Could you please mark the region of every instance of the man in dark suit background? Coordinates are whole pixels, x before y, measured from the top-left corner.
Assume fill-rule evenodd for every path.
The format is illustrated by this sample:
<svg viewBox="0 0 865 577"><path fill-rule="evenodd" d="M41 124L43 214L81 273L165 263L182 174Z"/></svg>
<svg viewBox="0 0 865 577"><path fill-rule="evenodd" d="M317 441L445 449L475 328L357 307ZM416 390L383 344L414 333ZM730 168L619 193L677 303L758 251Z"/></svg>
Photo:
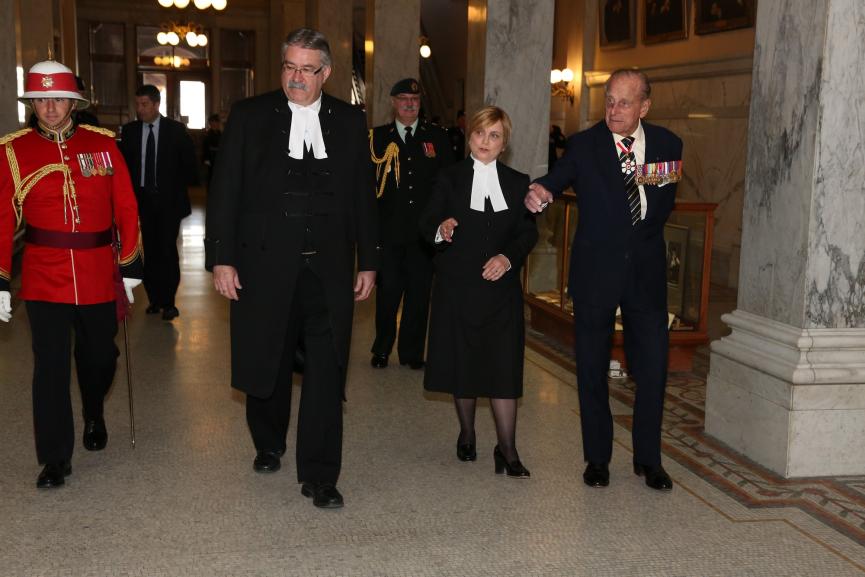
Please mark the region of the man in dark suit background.
<svg viewBox="0 0 865 577"><path fill-rule="evenodd" d="M190 214L191 210L187 186L198 183L198 167L193 143L183 124L162 116L159 111L160 93L154 85L143 85L136 92L136 111L138 119L122 127L120 147L128 166L138 201L144 252L144 285L149 299L148 314L162 313L162 319L170 321L180 315L175 303L175 295L181 279L177 243L181 220Z"/></svg>
<svg viewBox="0 0 865 577"><path fill-rule="evenodd" d="M372 348L372 367L385 368L395 340L400 363L416 370L423 368L430 295L433 274L432 249L419 235L419 219L431 195L433 183L438 170L453 163L450 141L444 129L419 118L420 104L420 86L416 79L408 78L395 83L390 92L395 121L374 128L370 135L374 161L379 164L377 188L382 260L377 280L376 309L376 336ZM397 341L397 314L401 300L403 305Z"/></svg>
<svg viewBox="0 0 865 577"><path fill-rule="evenodd" d="M233 107L222 138L208 204L206 230L206 265L212 269L215 289L231 301L232 386L246 393L247 421L257 453L253 466L256 472L271 473L280 469L289 423L294 352L299 339L305 347L304 377L298 416L296 455L297 477L303 495L312 498L316 507L337 508L345 502L336 487L341 468L343 395L349 351L354 301L367 299L374 286L378 264L377 227L373 168L370 160L365 117L361 111L321 91L331 72L331 55L326 38L315 30L299 29L289 34L282 46L282 89L241 101ZM354 279L355 258L359 272Z"/></svg>
<svg viewBox="0 0 865 577"><path fill-rule="evenodd" d="M661 464L660 441L667 368L668 336L666 293L666 255L663 228L674 206L677 175L667 175L660 186L648 183L638 186L636 165L646 164L664 171L664 162L681 160L682 142L675 134L661 127L642 122L650 107L650 85L646 75L636 70L615 70L606 84L605 120L571 137L565 153L549 173L532 184L524 202L531 212L539 212L570 185L575 190L580 218L572 246L568 291L574 303L575 348L584 456L588 464L583 477L586 484L596 487L608 485L613 435L612 417L609 405L607 378L616 307L621 306L624 330L624 344L629 370L637 385L633 424L634 472L645 476L647 485L656 490L670 490L673 483Z"/></svg>

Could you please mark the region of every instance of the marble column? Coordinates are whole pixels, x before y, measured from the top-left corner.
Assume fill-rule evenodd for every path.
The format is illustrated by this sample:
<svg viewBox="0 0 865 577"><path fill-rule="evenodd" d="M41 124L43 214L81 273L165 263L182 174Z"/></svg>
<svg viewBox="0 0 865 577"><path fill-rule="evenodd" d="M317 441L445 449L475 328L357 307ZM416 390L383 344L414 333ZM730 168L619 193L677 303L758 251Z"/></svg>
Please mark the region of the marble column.
<svg viewBox="0 0 865 577"><path fill-rule="evenodd" d="M503 108L510 116L513 124L511 140L503 157L505 163L533 177L542 176L546 171L548 153L550 101L550 86L549 82L554 25L555 0L535 0L528 2L517 0L470 0L468 6L468 53L466 88L466 113L468 118L483 105L491 104Z"/></svg>
<svg viewBox="0 0 865 577"><path fill-rule="evenodd" d="M280 86L281 70L281 46L288 33L298 28L308 26L307 0L271 0L270 7L270 33L269 43L272 55L270 59L270 80L267 91Z"/></svg>
<svg viewBox="0 0 865 577"><path fill-rule="evenodd" d="M712 343L706 407L706 432L770 469L786 477L865 474L865 286L865 235L861 229L865 212L865 76L849 72L861 69L861 31L865 26L865 5L859 0L779 0L758 4L737 311L721 318L732 328L732 335Z"/></svg>
<svg viewBox="0 0 865 577"><path fill-rule="evenodd" d="M418 39L420 35L420 0L367 0L366 61L365 71L367 116L372 127L392 121L392 108L390 100L390 90L397 81L406 77L419 78L419 64Z"/></svg>
<svg viewBox="0 0 865 577"><path fill-rule="evenodd" d="M16 44L15 17L0 18L0 37L5 39L0 45L0 135L16 130L19 126L17 108ZM0 13L11 15L15 13L15 0L0 0Z"/></svg>
<svg viewBox="0 0 865 577"><path fill-rule="evenodd" d="M333 63L332 72L325 86L326 92L350 103L352 87L352 43L353 27L352 12L353 8L352 3L344 0L317 0L311 15L310 26L322 32L328 39L331 51Z"/></svg>
<svg viewBox="0 0 865 577"><path fill-rule="evenodd" d="M36 63L47 59L49 47L56 59L61 59L59 40L54 38L54 2L50 0L27 0L19 3L20 9L20 36L21 62L25 72Z"/></svg>

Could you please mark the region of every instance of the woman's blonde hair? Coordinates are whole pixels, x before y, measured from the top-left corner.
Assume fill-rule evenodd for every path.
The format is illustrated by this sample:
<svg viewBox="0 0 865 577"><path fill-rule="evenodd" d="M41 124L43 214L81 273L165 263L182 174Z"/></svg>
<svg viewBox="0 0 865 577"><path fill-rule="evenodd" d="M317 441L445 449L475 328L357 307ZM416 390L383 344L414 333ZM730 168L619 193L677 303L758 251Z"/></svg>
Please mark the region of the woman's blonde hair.
<svg viewBox="0 0 865 577"><path fill-rule="evenodd" d="M496 106L485 106L473 115L469 124L469 135L480 129L484 129L493 125L497 122L501 121L503 130L503 147L506 147L509 141L512 126L511 121L507 113L502 109Z"/></svg>

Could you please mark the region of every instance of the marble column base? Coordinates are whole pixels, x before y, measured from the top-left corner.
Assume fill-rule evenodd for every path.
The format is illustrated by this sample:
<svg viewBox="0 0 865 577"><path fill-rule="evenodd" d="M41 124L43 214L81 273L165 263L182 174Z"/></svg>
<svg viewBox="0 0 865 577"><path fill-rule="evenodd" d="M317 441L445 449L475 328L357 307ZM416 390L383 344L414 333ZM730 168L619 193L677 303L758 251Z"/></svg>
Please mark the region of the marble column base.
<svg viewBox="0 0 865 577"><path fill-rule="evenodd" d="M707 433L769 469L785 477L865 475L865 452L861 449L865 438L865 328L845 329L800 329L743 311L737 310L721 318L732 330L732 334L711 344L710 370L707 385L705 429Z"/></svg>

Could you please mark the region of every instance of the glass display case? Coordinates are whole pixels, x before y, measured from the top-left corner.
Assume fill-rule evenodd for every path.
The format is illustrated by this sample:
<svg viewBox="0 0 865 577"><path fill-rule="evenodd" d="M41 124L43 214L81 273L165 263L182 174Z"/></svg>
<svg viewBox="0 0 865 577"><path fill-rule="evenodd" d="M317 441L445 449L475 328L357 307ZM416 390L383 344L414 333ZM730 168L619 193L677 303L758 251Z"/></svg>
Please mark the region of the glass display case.
<svg viewBox="0 0 865 577"><path fill-rule="evenodd" d="M679 202L664 227L667 247L667 292L670 329L670 370L690 370L693 352L696 347L708 342L707 319L713 224L713 214L716 204ZM570 249L578 219L574 195L569 192L537 217L539 240L526 262L523 283L526 302L530 309L532 328L568 344L573 344L572 316L574 307L567 293L567 284ZM612 357L623 362L621 325L617 319Z"/></svg>

